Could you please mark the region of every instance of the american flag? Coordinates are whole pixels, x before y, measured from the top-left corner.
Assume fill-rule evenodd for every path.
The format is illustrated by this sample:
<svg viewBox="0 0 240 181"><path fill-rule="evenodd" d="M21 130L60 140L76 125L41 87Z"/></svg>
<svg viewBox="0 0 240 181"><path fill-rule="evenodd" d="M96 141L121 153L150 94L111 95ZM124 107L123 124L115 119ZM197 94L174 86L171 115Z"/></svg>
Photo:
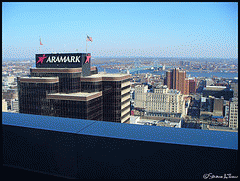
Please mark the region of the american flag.
<svg viewBox="0 0 240 181"><path fill-rule="evenodd" d="M43 45L41 41L41 37L40 40L40 45Z"/></svg>
<svg viewBox="0 0 240 181"><path fill-rule="evenodd" d="M91 41L92 43L92 37L89 37L87 34L87 38L86 41Z"/></svg>

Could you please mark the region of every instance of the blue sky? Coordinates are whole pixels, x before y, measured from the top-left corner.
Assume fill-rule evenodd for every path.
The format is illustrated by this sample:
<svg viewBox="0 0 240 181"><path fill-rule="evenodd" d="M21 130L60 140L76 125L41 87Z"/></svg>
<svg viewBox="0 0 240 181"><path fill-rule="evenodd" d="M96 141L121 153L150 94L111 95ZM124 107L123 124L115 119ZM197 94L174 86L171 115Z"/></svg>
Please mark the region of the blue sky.
<svg viewBox="0 0 240 181"><path fill-rule="evenodd" d="M238 58L238 3L232 2L198 2L178 2L167 3L157 2L152 3L144 2L114 2L110 3L98 2L85 3L67 2L52 3L44 2L2 2L2 58L34 58L36 53L69 52L86 52L86 34L92 37L93 42L87 42L87 50L92 53L92 57L114 57L127 56L132 57L136 56L145 57L174 57L215 58ZM39 40L41 36L43 46L40 46Z"/></svg>

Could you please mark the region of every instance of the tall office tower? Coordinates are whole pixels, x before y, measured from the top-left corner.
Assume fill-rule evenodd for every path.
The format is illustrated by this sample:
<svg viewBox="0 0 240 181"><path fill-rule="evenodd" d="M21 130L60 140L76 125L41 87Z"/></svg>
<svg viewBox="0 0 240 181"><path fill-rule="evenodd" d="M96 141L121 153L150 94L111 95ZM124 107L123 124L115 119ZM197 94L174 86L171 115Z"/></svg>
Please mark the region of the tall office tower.
<svg viewBox="0 0 240 181"><path fill-rule="evenodd" d="M134 103L134 107L140 109L145 109L146 107L146 102L147 96L148 86L146 85L139 85L135 86L135 96Z"/></svg>
<svg viewBox="0 0 240 181"><path fill-rule="evenodd" d="M173 88L173 72L171 71L167 71L166 73L166 77L165 86L166 84L168 88L171 89Z"/></svg>
<svg viewBox="0 0 240 181"><path fill-rule="evenodd" d="M238 98L234 98L230 99L229 114L229 127L238 129Z"/></svg>
<svg viewBox="0 0 240 181"><path fill-rule="evenodd" d="M197 81L196 78L188 78L189 80L189 93L196 93L196 85Z"/></svg>
<svg viewBox="0 0 240 181"><path fill-rule="evenodd" d="M179 68L176 68L171 71L167 71L166 73L166 77L165 86L166 84L169 89L175 89L181 91L181 93L185 95L189 94L188 87L188 83L187 85L185 78L186 80L186 72L184 71L179 71Z"/></svg>
<svg viewBox="0 0 240 181"><path fill-rule="evenodd" d="M44 115L94 120L117 122L121 123L130 121L130 74L99 74L96 67L90 67L91 57L91 53L74 53L68 54L36 54L36 68L30 69L30 73L31 77L18 77L19 103L19 112L23 113Z"/></svg>
<svg viewBox="0 0 240 181"><path fill-rule="evenodd" d="M190 80L187 78L185 78L183 90L184 91L183 94L185 95L189 95L189 86Z"/></svg>
<svg viewBox="0 0 240 181"><path fill-rule="evenodd" d="M182 94L188 94L188 92L186 88L186 79L185 81L186 77L186 72L184 71L180 71L178 72L179 76L178 75L179 79L177 80L176 81L177 85L178 83L178 89L177 90L181 91Z"/></svg>
<svg viewBox="0 0 240 181"><path fill-rule="evenodd" d="M172 75L173 76L172 80L173 84L172 82L173 86L172 89L176 89L179 90L179 80L180 82L179 77L179 68L175 68L174 70L173 68Z"/></svg>

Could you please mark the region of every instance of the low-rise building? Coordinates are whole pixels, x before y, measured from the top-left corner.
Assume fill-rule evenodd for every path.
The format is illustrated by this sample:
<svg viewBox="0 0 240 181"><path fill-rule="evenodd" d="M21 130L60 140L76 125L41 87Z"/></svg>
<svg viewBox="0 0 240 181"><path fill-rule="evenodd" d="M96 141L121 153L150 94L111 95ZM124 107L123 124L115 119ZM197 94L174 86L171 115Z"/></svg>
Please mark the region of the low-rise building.
<svg viewBox="0 0 240 181"><path fill-rule="evenodd" d="M161 119L161 120L153 118L154 119L150 118L146 118L136 117L134 118L132 118L132 124L146 125L151 126L157 126L170 127L181 128L183 124L183 120L181 119Z"/></svg>

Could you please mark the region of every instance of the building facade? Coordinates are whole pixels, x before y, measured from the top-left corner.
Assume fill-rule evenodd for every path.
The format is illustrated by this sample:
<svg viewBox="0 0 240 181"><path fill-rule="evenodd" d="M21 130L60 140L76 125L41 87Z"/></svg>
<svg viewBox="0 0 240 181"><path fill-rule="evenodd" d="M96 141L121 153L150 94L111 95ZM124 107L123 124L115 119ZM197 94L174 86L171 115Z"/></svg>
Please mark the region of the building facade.
<svg viewBox="0 0 240 181"><path fill-rule="evenodd" d="M153 91L148 91L147 86L143 85L139 85L135 87L135 109L140 109L140 108L144 110L146 114L146 116L163 117L184 117L186 114L184 95L179 91L171 89L168 89L167 86L159 86L153 89Z"/></svg>
<svg viewBox="0 0 240 181"><path fill-rule="evenodd" d="M229 114L229 127L233 128L238 129L238 98L233 98L231 99L230 99Z"/></svg>
<svg viewBox="0 0 240 181"><path fill-rule="evenodd" d="M191 93L195 94L196 92L197 85L197 81L196 78L188 78L189 82L189 93Z"/></svg>
<svg viewBox="0 0 240 181"><path fill-rule="evenodd" d="M165 86L161 86L161 87L156 88L151 92L147 93L146 107L147 115L157 116L170 117L184 117L186 114L184 97L182 93L179 91L171 89L169 89Z"/></svg>
<svg viewBox="0 0 240 181"><path fill-rule="evenodd" d="M18 77L19 107L19 112L22 113L44 115L63 117L84 119L104 121L123 123L124 121L126 123L130 121L130 74L98 74L97 67L90 67L91 55L83 53L81 54L52 54L36 55L36 68L30 69L30 77ZM45 65L39 65L39 60L45 60Z"/></svg>
<svg viewBox="0 0 240 181"><path fill-rule="evenodd" d="M170 89L175 89L179 91L181 91L182 94L187 95L189 94L189 83L187 78L186 80L186 72L184 71L180 71L179 68L175 68L175 69L166 72L165 85Z"/></svg>
<svg viewBox="0 0 240 181"><path fill-rule="evenodd" d="M203 95L204 97L213 96L217 98L221 98L223 95L224 99L225 100L230 100L228 99L233 98L233 90L230 89L225 86L206 86L203 90Z"/></svg>
<svg viewBox="0 0 240 181"><path fill-rule="evenodd" d="M16 112L18 113L19 111L19 103L18 99L15 99L11 100L11 111Z"/></svg>
<svg viewBox="0 0 240 181"><path fill-rule="evenodd" d="M50 115L50 103L46 98L47 94L51 93L55 93L59 92L59 78L57 77L18 77L18 85L19 105L19 113L31 114L40 115Z"/></svg>
<svg viewBox="0 0 240 181"><path fill-rule="evenodd" d="M146 104L147 96L148 86L146 85L138 85L136 86L135 87L135 94L134 103L134 107L138 109L146 109Z"/></svg>
<svg viewBox="0 0 240 181"><path fill-rule="evenodd" d="M7 107L7 101L6 103L5 99L2 98L2 112L7 112L8 111L7 109L8 105Z"/></svg>
<svg viewBox="0 0 240 181"><path fill-rule="evenodd" d="M233 96L236 98L238 98L238 83L232 83L230 84L232 91L233 89Z"/></svg>
<svg viewBox="0 0 240 181"><path fill-rule="evenodd" d="M214 116L223 116L224 114L223 110L224 112L224 106L223 108L224 104L224 100L223 97L221 98L214 98L214 102L213 111Z"/></svg>

